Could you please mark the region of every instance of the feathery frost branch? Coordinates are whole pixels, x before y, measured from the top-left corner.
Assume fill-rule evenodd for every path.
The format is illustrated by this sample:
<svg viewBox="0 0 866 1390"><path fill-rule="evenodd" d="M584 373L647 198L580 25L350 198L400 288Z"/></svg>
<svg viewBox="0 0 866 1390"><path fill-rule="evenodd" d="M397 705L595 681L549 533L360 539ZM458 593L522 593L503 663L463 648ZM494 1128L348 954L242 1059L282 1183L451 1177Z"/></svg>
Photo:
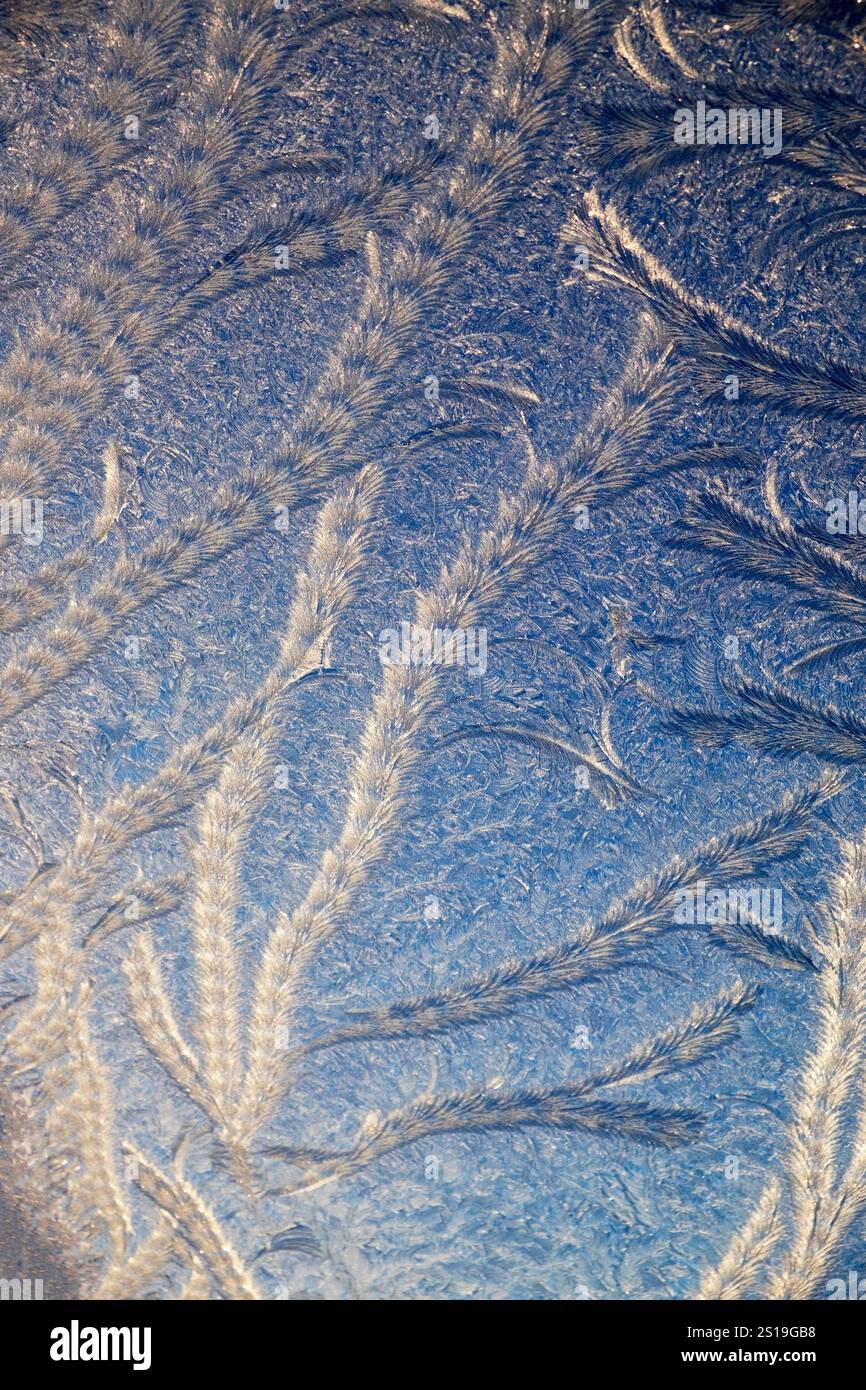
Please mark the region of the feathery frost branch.
<svg viewBox="0 0 866 1390"><path fill-rule="evenodd" d="M201 1259L226 1297L232 1300L260 1300L262 1296L214 1214L191 1184L178 1173L168 1176L147 1159L132 1143L128 1142L124 1149L133 1166L135 1182L168 1219L194 1255Z"/></svg>
<svg viewBox="0 0 866 1390"><path fill-rule="evenodd" d="M582 749L557 733L527 725L493 724L464 726L437 740L436 748L444 748L464 739L486 738L505 743L512 741L540 748L553 756L586 770L590 785L604 806L612 808L627 798L654 795L648 788L642 786L607 756L600 744L594 748Z"/></svg>
<svg viewBox="0 0 866 1390"><path fill-rule="evenodd" d="M241 964L237 940L237 917L244 852L255 821L266 800L281 729L282 691L276 686L264 704L254 730L238 739L228 753L217 781L203 799L192 861L195 885L191 914L191 939L195 967L197 1023L204 1080L214 1110L222 1116L224 1134L235 1103L241 1076L240 978ZM281 668L300 674L316 647L320 652L330 639L337 618L357 592L370 552L374 520L384 483L382 470L368 465L357 478L343 485L322 510L309 553L306 573L300 577L280 655Z"/></svg>
<svg viewBox="0 0 866 1390"><path fill-rule="evenodd" d="M61 472L64 452L137 372L173 323L162 302L162 288L179 254L215 215L235 184L238 160L253 138L255 122L269 107L285 57L319 41L332 24L368 13L448 19L447 9L418 0L382 5L348 5L290 38L271 0L218 0L210 15L195 108L181 117L176 148L165 172L147 192L114 243L111 253L91 267L62 301L54 321L39 320L17 339L0 368L0 430L5 436L0 463L0 495L9 498L44 496Z"/></svg>
<svg viewBox="0 0 866 1390"><path fill-rule="evenodd" d="M751 1289L757 1279L761 1276L783 1233L783 1225L780 1208L781 1202L781 1182L774 1178L766 1186L754 1210L740 1232L735 1235L718 1266L706 1273L695 1298L705 1301L738 1300Z"/></svg>
<svg viewBox="0 0 866 1390"><path fill-rule="evenodd" d="M361 739L361 752L350 778L348 805L343 830L334 848L327 852L302 904L269 937L255 984L247 1070L239 1110L241 1127L253 1133L280 1100L284 1059L276 1041L294 1007L302 971L319 943L339 927L356 888L364 881L399 826L413 774L422 757L418 735L442 704L445 667L434 665L388 666ZM670 407L675 390L664 375L665 353L657 354L654 335L643 333L622 380L596 414L587 433L559 461L542 466L531 461L524 484L514 496L501 495L497 522L477 541L466 535L456 558L444 571L438 584L417 600L416 621L425 630L463 629L481 625L488 614L549 555L551 547L572 520L574 506L638 484L647 475L641 450L652 428Z"/></svg>
<svg viewBox="0 0 866 1390"><path fill-rule="evenodd" d="M723 688L738 706L730 712L708 707L683 707L662 699L652 688L639 684L640 692L664 711L659 723L661 728L681 735L704 747L714 749L737 743L777 755L810 753L819 758L842 765L854 765L866 760L866 721L831 701L820 702L804 696L792 687L766 675L761 682L741 674L719 675Z"/></svg>
<svg viewBox="0 0 866 1390"><path fill-rule="evenodd" d="M803 164L831 172L836 157L834 184L854 190L843 178L842 163L860 160L861 179L864 167L859 153L844 141L838 145L833 134L863 123L866 108L850 96L805 85L778 91L771 88L750 89L740 85L733 91L715 83L700 94L707 106L742 112L746 118L749 112L776 109L784 111L785 143L779 154L782 162ZM633 180L641 180L659 170L704 156L705 151L718 151L721 158L743 148L734 143L707 145L679 143L673 138L675 114L694 105L697 95L686 96L663 86L664 100L632 99L605 100L592 108L582 143L604 169L621 170Z"/></svg>
<svg viewBox="0 0 866 1390"><path fill-rule="evenodd" d="M412 1105L387 1115L370 1134L365 1134L347 1151L271 1150L271 1154L312 1169L299 1184L272 1190L288 1196L308 1192L350 1175L387 1154L435 1134L460 1133L518 1132L532 1127L576 1131L632 1141L670 1150L700 1138L704 1122L699 1112L683 1109L668 1109L641 1102L597 1100L587 1095L584 1082L572 1086L504 1091L481 1087L454 1095L421 1098Z"/></svg>
<svg viewBox="0 0 866 1390"><path fill-rule="evenodd" d="M296 424L270 459L246 471L238 483L222 487L205 512L191 516L135 557L123 558L39 640L0 673L0 724L15 716L80 667L142 607L251 540L273 522L275 506L297 508L322 499L336 479L355 463L352 454L361 432L381 416L393 374L414 344L417 328L457 274L472 243L519 191L541 137L549 129L573 68L606 30L615 6L607 0L597 0L588 12L573 12L558 0L522 16L527 28L501 35L489 111L473 132L466 154L446 188L422 208L388 273L368 299L358 320L344 335L325 372L300 411Z"/></svg>
<svg viewBox="0 0 866 1390"><path fill-rule="evenodd" d="M252 228L243 241L182 293L164 319L164 330L173 330L206 307L211 307L225 297L261 284L331 266L363 251L368 234L388 231L410 208L414 194L426 184L446 157L442 148L426 146L414 157L356 179L347 189L320 205L301 206L280 220L273 219ZM275 270L278 249L281 270Z"/></svg>
<svg viewBox="0 0 866 1390"><path fill-rule="evenodd" d="M820 909L818 941L825 960L817 979L817 1027L813 1045L793 1095L783 1173L769 1181L755 1211L733 1241L720 1265L704 1277L699 1298L735 1298L754 1293L767 1269L766 1260L774 1254L763 1296L780 1300L813 1298L827 1277L855 1222L866 1206L866 1092L863 1081L866 1058L866 843L843 842L841 867L831 882L828 902ZM780 1211L780 1190L786 1196L784 1217Z"/></svg>
<svg viewBox="0 0 866 1390"><path fill-rule="evenodd" d="M792 25L808 23L837 36L848 35L864 23L857 2L852 5L850 0L724 0L716 9L719 16L742 32L751 33L774 21Z"/></svg>
<svg viewBox="0 0 866 1390"><path fill-rule="evenodd" d="M487 1084L456 1095L422 1097L412 1105L363 1127L353 1148L343 1152L304 1151L280 1146L269 1148L269 1155L285 1158L298 1167L312 1169L299 1185L274 1190L283 1193L307 1192L355 1172L388 1153L436 1133L473 1133L499 1130L518 1131L531 1127L579 1130L627 1139L669 1149L698 1138L703 1129L703 1118L694 1111L668 1110L638 1101L615 1102L595 1094L615 1086L637 1084L679 1072L707 1060L735 1036L741 1015L753 1006L756 993L737 982L709 1004L696 1006L689 1017L631 1050L624 1058L581 1080L555 1087L507 1091Z"/></svg>
<svg viewBox="0 0 866 1390"><path fill-rule="evenodd" d="M824 544L797 529L791 522L757 513L718 486L709 486L703 493L687 497L674 534L674 545L709 553L721 573L739 577L749 576L769 580L799 591L803 605L817 609L832 617L866 624L866 571L828 544Z"/></svg>
<svg viewBox="0 0 866 1390"><path fill-rule="evenodd" d="M141 135L147 135L152 121L161 115L168 102L167 87L176 50L189 18L185 0L117 0L96 36L102 58L99 69L90 76L81 110L65 110L60 127L37 149L24 184L11 187L0 199L0 274L6 275L22 257L26 256L62 217L85 204L128 160ZM127 134L125 120L133 112L137 125L134 138Z"/></svg>
<svg viewBox="0 0 866 1390"><path fill-rule="evenodd" d="M828 774L802 791L787 795L775 810L706 841L685 857L676 856L654 874L640 881L596 923L548 949L509 961L490 972L470 978L448 989L355 1015L351 1021L301 1047L296 1057L360 1040L434 1036L512 1013L526 1002L590 982L609 971L627 965L648 942L676 927L673 911L677 892L707 881L720 886L743 881L796 854L814 829L816 811L839 791L842 782L837 774ZM708 940L714 944L717 928L707 927Z"/></svg>
<svg viewBox="0 0 866 1390"><path fill-rule="evenodd" d="M707 395L723 400L726 377L735 366L741 376L741 388L760 402L786 413L825 416L860 424L866 417L866 369L823 356L809 361L786 349L778 347L710 301L684 288L674 276L633 236L611 204L603 205L594 190L584 198L583 211L572 215L563 228L562 239L585 254L589 264L580 273L593 282L631 291L658 319L686 360L696 360Z"/></svg>

